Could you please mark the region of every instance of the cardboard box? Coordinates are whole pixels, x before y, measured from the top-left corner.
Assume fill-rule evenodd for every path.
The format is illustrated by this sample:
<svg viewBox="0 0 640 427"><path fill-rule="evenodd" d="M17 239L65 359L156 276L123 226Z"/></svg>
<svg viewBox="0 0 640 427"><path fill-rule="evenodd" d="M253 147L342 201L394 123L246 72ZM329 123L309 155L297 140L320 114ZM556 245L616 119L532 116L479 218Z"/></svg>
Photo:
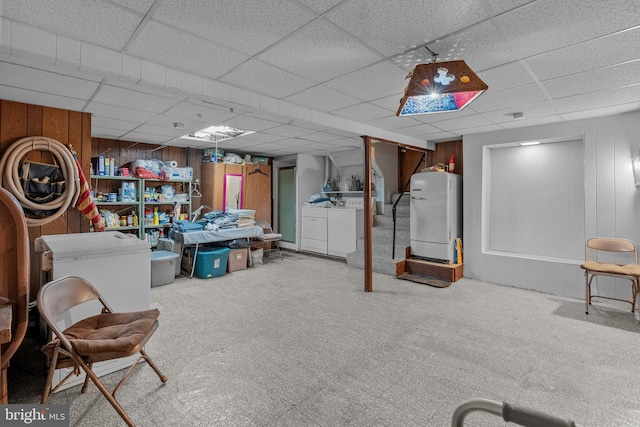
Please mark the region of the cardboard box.
<svg viewBox="0 0 640 427"><path fill-rule="evenodd" d="M244 248L239 249L231 249L229 253L227 271L232 272L246 269L248 261L248 249Z"/></svg>

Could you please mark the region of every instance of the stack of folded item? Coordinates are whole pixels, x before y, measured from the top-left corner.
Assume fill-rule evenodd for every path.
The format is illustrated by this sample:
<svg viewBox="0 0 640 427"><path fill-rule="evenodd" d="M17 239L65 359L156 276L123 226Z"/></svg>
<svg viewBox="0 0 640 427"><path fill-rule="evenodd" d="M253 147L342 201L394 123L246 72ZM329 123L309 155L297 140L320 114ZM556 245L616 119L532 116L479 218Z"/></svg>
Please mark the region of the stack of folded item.
<svg viewBox="0 0 640 427"><path fill-rule="evenodd" d="M241 209L232 209L228 208L225 213L227 217L233 220L238 228L246 227L255 225L255 210Z"/></svg>

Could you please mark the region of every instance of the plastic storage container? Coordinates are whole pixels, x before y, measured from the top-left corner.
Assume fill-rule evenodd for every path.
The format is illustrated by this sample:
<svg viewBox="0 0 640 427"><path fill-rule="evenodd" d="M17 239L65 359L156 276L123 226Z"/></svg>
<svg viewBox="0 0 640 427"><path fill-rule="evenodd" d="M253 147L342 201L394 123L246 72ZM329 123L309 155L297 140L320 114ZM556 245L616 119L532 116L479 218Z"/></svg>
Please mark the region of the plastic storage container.
<svg viewBox="0 0 640 427"><path fill-rule="evenodd" d="M243 270L247 268L247 259L248 249L244 248L238 249L231 249L229 252L227 272L232 272L240 270Z"/></svg>
<svg viewBox="0 0 640 427"><path fill-rule="evenodd" d="M176 253L179 257L182 252L182 244L172 239L164 238L159 238L157 246L158 251L162 250L171 252ZM175 275L176 277L180 275L180 266L181 268L180 262L175 262Z"/></svg>
<svg viewBox="0 0 640 427"><path fill-rule="evenodd" d="M163 250L161 251L153 251L151 254L151 287L159 286L169 284L175 282L175 276L176 266L178 263L179 254Z"/></svg>
<svg viewBox="0 0 640 427"><path fill-rule="evenodd" d="M194 273L197 277L205 279L222 276L226 273L229 253L229 248L200 248L195 258L195 266ZM194 251L192 250L192 260Z"/></svg>

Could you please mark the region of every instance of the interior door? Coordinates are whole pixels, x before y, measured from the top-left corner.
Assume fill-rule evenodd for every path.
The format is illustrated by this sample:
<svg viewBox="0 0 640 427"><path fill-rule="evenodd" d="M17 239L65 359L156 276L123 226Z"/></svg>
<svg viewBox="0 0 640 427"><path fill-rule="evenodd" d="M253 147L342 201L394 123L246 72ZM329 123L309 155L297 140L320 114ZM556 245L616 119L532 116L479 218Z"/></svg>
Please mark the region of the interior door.
<svg viewBox="0 0 640 427"><path fill-rule="evenodd" d="M296 210L295 187L295 167L289 166L278 169L278 182L277 186L278 196L278 233L282 233L282 240L286 242L296 243Z"/></svg>

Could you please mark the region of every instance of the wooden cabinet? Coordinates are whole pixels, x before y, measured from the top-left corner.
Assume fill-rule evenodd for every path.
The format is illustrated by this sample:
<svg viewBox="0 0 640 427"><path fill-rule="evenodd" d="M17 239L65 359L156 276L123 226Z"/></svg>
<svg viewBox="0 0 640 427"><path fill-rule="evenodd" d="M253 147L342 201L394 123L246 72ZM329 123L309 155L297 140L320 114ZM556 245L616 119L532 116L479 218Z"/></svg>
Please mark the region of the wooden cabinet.
<svg viewBox="0 0 640 427"><path fill-rule="evenodd" d="M272 183L271 176L271 166L267 165L248 164L244 165L217 163L203 163L201 167L201 196L200 203L205 206L205 210L215 210L224 211L225 207L224 199L225 193L225 175L242 175L243 181L241 198L243 209L250 209L256 211L255 219L260 220L267 220L271 225L271 187ZM193 206L194 210L200 206Z"/></svg>
<svg viewBox="0 0 640 427"><path fill-rule="evenodd" d="M244 202L243 207L247 209L252 209L256 211L255 220L264 220L272 224L271 218L272 206L271 193L272 185L271 166L267 165L245 164L244 197Z"/></svg>

